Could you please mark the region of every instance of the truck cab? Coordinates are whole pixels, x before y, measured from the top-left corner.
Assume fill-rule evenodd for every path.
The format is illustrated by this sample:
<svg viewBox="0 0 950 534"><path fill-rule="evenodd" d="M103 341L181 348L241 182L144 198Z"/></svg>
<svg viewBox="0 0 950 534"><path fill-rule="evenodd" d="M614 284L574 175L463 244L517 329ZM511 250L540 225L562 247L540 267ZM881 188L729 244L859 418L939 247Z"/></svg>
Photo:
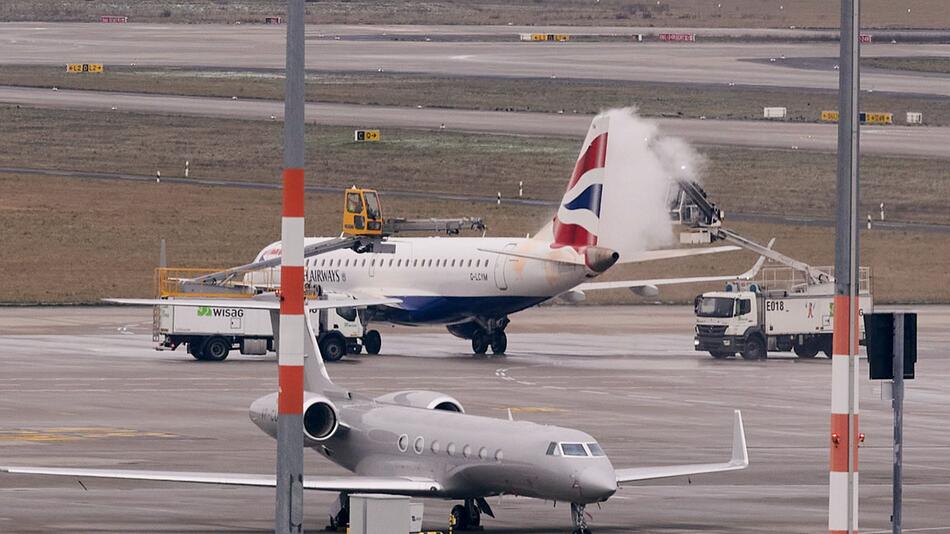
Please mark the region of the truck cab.
<svg viewBox="0 0 950 534"><path fill-rule="evenodd" d="M751 291L729 292L706 292L694 300L694 313L696 317L696 335L694 343L696 350L707 351L715 358L722 359L746 351L751 338L753 353L765 352L765 337L760 335L760 302L757 294Z"/></svg>

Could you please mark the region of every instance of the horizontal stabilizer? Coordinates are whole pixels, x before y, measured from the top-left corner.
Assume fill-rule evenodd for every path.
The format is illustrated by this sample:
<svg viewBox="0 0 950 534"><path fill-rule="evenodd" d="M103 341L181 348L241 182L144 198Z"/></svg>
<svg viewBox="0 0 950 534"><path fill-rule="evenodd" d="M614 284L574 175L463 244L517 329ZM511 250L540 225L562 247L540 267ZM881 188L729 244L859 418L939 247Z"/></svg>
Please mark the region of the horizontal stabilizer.
<svg viewBox="0 0 950 534"><path fill-rule="evenodd" d="M732 452L731 459L726 463L694 464L667 466L645 467L621 469L616 470L617 484L624 484L639 481L709 473L724 472L745 469L749 464L749 460L745 434L740 410L734 410L734 426Z"/></svg>
<svg viewBox="0 0 950 534"><path fill-rule="evenodd" d="M765 256L759 256L753 266L746 272L736 275L708 276L672 278L597 282L584 283L577 286L572 290L583 292L595 290L653 288L658 286L684 284L742 280L751 280L757 276L765 260ZM774 242L773 238L769 244L769 249Z"/></svg>
<svg viewBox="0 0 950 534"><path fill-rule="evenodd" d="M267 475L231 473L216 473L103 469L64 468L52 467L18 467L6 466L0 468L0 472L15 474L24 474L58 476L80 478L99 478L205 484L262 487L275 487L275 475ZM420 477L310 476L304 476L304 489L322 491L414 495L425 495L435 493L443 489L436 480Z"/></svg>
<svg viewBox="0 0 950 534"><path fill-rule="evenodd" d="M621 257L619 263L623 264L672 259L740 250L741 247L730 245L712 247L694 248L668 249L643 251L628 257Z"/></svg>

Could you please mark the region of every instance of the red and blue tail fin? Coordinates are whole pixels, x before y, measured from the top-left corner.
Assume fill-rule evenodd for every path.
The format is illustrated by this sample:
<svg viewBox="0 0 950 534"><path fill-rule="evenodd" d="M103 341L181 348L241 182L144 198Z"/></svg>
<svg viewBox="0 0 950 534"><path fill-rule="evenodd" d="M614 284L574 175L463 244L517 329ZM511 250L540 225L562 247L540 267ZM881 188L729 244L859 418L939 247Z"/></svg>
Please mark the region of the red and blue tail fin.
<svg viewBox="0 0 950 534"><path fill-rule="evenodd" d="M572 247L576 249L597 244L604 182L607 150L609 117L604 113L594 118L573 171L570 181L552 225L554 247Z"/></svg>

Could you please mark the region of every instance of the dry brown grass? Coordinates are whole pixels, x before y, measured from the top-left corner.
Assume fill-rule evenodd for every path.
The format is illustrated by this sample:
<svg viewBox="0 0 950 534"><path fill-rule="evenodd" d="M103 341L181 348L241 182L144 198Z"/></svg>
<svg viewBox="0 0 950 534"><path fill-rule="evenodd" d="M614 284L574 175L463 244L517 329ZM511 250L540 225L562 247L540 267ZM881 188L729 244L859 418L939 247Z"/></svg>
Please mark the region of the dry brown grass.
<svg viewBox="0 0 950 534"><path fill-rule="evenodd" d="M159 169L165 177L182 175L185 160L190 161L192 178L276 182L279 177L281 125L275 122L119 113L104 113L0 107L0 121L5 131L0 137L0 167L30 167L153 175ZM310 126L307 139L308 183L342 188L354 184L371 185L382 190L436 191L493 196L500 190L505 198L517 195L517 181L524 180L527 197L555 200L561 197L581 140L463 134L386 129L379 144L353 144L351 129ZM708 159L704 185L727 213L770 213L832 218L836 165L834 154L782 150L700 147ZM866 156L862 158L862 212L877 213L879 203L884 200L890 220L950 223L950 169L944 160Z"/></svg>
<svg viewBox="0 0 950 534"><path fill-rule="evenodd" d="M950 58L938 57L926 58L928 57L911 57L907 58L889 57L880 57L876 58L863 58L861 62L862 66L885 69L946 74L950 74Z"/></svg>
<svg viewBox="0 0 950 534"><path fill-rule="evenodd" d="M443 107L465 109L581 113L595 113L608 108L637 106L642 116L719 119L762 120L762 108L779 105L787 107L790 122L818 122L822 110L837 109L837 92L829 90L685 84L557 79L523 79L476 77L450 77L380 73L310 73L307 87L307 96L310 101L372 105ZM135 68L108 65L104 74L68 74L62 67L41 66L0 66L0 79L4 85L162 94L273 99L283 98L283 79L250 71ZM907 111L924 111L927 125L950 125L950 98L880 93L862 94L863 109L891 112L900 120Z"/></svg>
<svg viewBox="0 0 950 534"><path fill-rule="evenodd" d="M107 296L151 296L153 271L157 263L159 239L167 239L170 266L221 267L248 262L259 250L279 236L280 192L149 183L130 183L0 174L0 250L0 270L5 278L0 293L1 303L94 303ZM946 279L946 266L950 260L950 234L871 231L862 235L862 262L875 270L875 291L878 302L950 302L950 287L938 281ZM492 235L519 235L537 230L551 215L548 209L451 202L440 202L387 198L388 212L410 217L479 214L486 216ZM818 266L834 262L831 229L742 223L731 226L761 241L777 236L777 249ZM734 274L749 268L754 258L746 252L614 268L607 279L634 279L706 274ZM330 235L338 232L338 195L308 195L307 235ZM716 284L664 288L659 299L664 302L689 302L699 291L720 287ZM590 303L631 303L644 301L623 290L589 294Z"/></svg>
<svg viewBox="0 0 950 534"><path fill-rule="evenodd" d="M635 1L619 0L513 0L509 2L464 0L418 0L407 2L381 2L377 0L329 0L307 3L308 21L312 23L468 24L605 25L746 27L815 27L824 28L837 26L839 4L825 0L727 0L703 2L692 0ZM0 20L94 21L102 14L128 15L134 22L260 22L265 15L282 14L285 4L282 0L194 0L187 2L172 0L6 0L0 4ZM950 15L943 0L864 0L861 20L866 27L903 28L945 28L950 26Z"/></svg>

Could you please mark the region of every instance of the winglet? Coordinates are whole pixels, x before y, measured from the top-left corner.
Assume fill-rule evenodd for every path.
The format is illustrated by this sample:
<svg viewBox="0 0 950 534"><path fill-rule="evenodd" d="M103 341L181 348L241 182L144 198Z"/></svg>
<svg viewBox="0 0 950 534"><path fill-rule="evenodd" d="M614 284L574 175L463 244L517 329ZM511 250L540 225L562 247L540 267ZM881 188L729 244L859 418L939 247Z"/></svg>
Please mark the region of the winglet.
<svg viewBox="0 0 950 534"><path fill-rule="evenodd" d="M741 414L741 410L734 410L734 429L732 457L729 463L732 466L744 468L749 465L749 461L746 438Z"/></svg>

